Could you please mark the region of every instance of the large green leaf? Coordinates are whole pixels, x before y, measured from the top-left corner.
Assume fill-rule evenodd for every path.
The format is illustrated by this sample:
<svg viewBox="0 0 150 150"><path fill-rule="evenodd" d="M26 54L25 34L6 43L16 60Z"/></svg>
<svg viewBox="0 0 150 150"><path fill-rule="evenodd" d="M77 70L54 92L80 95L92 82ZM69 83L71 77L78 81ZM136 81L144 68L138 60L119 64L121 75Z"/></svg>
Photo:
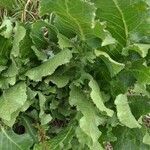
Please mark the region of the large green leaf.
<svg viewBox="0 0 150 150"><path fill-rule="evenodd" d="M128 97L129 103L130 109L131 107L132 112L136 119L138 119L142 116L146 115L150 113L150 108L149 110L150 106L150 99L148 97L139 95L136 95L136 92L135 95L132 96L132 94Z"/></svg>
<svg viewBox="0 0 150 150"><path fill-rule="evenodd" d="M101 133L97 126L98 126L100 122L99 122L100 120L96 113L96 111L94 107L82 92L80 89L74 86L72 88L71 86L70 99L70 104L77 107L77 110L82 112L83 116L80 120L80 127L83 131L86 134L91 138L93 142L92 146L97 145L97 149L98 148L101 150L102 148L99 142L98 143L99 136L100 138Z"/></svg>
<svg viewBox="0 0 150 150"><path fill-rule="evenodd" d="M12 118L13 113L14 113L22 108L22 107L25 103L27 99L26 90L26 84L23 82L21 82L17 84L7 90L3 92L3 94L0 98L0 118L1 118L7 121L10 121Z"/></svg>
<svg viewBox="0 0 150 150"><path fill-rule="evenodd" d="M112 117L113 113L114 112L110 109L106 108L106 107L103 102L104 101L98 85L96 81L93 79L91 79L89 83L90 89L91 87L91 91L90 95L94 103L100 111L105 112L106 112L107 115L111 117Z"/></svg>
<svg viewBox="0 0 150 150"><path fill-rule="evenodd" d="M42 78L42 77L50 75L54 73L54 72L57 68L58 67L69 62L72 57L72 53L71 51L66 49L67 50L63 50L52 58L51 58L39 66L31 69L32 70L27 71L26 76L27 76L32 80L36 81L40 81Z"/></svg>
<svg viewBox="0 0 150 150"><path fill-rule="evenodd" d="M104 0L106 1L100 0L92 0L95 2L97 9L98 7L97 14L97 18L98 18L102 21L107 21L107 28L111 33L113 37L117 40L119 45L123 48L125 46L129 44L129 36L131 32L137 32L143 25L146 21L146 17L147 7L146 3L142 0ZM147 25L147 32L149 27Z"/></svg>
<svg viewBox="0 0 150 150"><path fill-rule="evenodd" d="M115 100L115 102L117 110L117 115L120 122L124 125L130 128L139 128L141 127L134 117L132 113L128 104L127 96L122 94L121 94L117 96Z"/></svg>
<svg viewBox="0 0 150 150"><path fill-rule="evenodd" d="M14 150L30 150L31 146L33 145L33 141L31 137L30 138L29 134L18 135L14 133L15 132L8 130L10 131L5 130L2 126L1 128L0 135L0 142L1 140L0 149L3 150L11 150L9 149Z"/></svg>
<svg viewBox="0 0 150 150"><path fill-rule="evenodd" d="M142 142L143 136L144 136L144 132L142 130L136 129L132 129L121 127L117 127L113 132L116 137L117 137L117 141L114 143L113 148L116 150L128 150L126 149L131 150L149 150L150 148L150 146L147 145Z"/></svg>
<svg viewBox="0 0 150 150"><path fill-rule="evenodd" d="M59 29L63 31L64 29L64 31L77 34L82 40L85 40L86 37L89 37L91 30L91 28L94 24L95 13L96 9L92 3L85 1L79 0L73 1L75 0L54 0L56 1L50 0L42 0L40 4L40 14L43 15L47 13L49 13L49 14L54 12L55 13L59 16L56 21Z"/></svg>

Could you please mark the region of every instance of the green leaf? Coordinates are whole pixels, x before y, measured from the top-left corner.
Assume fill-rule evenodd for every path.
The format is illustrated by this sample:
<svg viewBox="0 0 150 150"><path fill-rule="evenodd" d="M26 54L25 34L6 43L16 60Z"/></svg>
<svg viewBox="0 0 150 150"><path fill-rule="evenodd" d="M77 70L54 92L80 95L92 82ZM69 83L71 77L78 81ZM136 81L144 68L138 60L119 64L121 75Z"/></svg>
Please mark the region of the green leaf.
<svg viewBox="0 0 150 150"><path fill-rule="evenodd" d="M43 61L47 60L47 57L45 53L39 50L34 46L32 46L32 49L39 60Z"/></svg>
<svg viewBox="0 0 150 150"><path fill-rule="evenodd" d="M12 62L8 69L3 73L2 74L3 76L8 77L15 77L18 73L19 68L18 68L16 63L12 58Z"/></svg>
<svg viewBox="0 0 150 150"><path fill-rule="evenodd" d="M90 89L91 87L91 91L90 95L94 103L100 111L105 112L106 112L107 115L111 117L112 117L113 113L114 112L110 109L106 108L106 107L103 102L104 101L98 85L96 81L93 79L91 79L89 83Z"/></svg>
<svg viewBox="0 0 150 150"><path fill-rule="evenodd" d="M26 116L21 116L22 122L28 134L30 134L31 138L32 136L33 141L37 143L38 141L38 137L36 129L34 127L33 123L32 123L30 118Z"/></svg>
<svg viewBox="0 0 150 150"><path fill-rule="evenodd" d="M9 85L14 85L16 82L16 77L7 77L9 78L5 77L1 77L0 80L0 88L5 89L9 88Z"/></svg>
<svg viewBox="0 0 150 150"><path fill-rule="evenodd" d="M40 4L40 14L43 15L47 13L53 13L53 12L58 15L58 16L55 23L59 30L61 30L65 36L67 31L69 33L67 34L73 33L72 36L74 33L76 34L83 40L84 40L88 37L90 37L91 29L91 28L94 24L95 13L96 9L94 5L94 4L91 3L86 1L79 0L73 1L75 0L54 0L56 1L50 0L42 0Z"/></svg>
<svg viewBox="0 0 150 150"><path fill-rule="evenodd" d="M40 92L38 92L39 98L39 102L40 110L39 117L41 120L41 125L45 125L49 123L52 119L52 118L50 114L46 114L44 110L45 110L45 105L46 99L44 95Z"/></svg>
<svg viewBox="0 0 150 150"><path fill-rule="evenodd" d="M52 83L57 85L58 88L62 88L66 86L68 83L70 79L68 75L63 75L63 73L60 77L59 74L56 73L50 76L45 79L45 83L49 84L47 83L51 82L52 82Z"/></svg>
<svg viewBox="0 0 150 150"><path fill-rule="evenodd" d="M32 24L31 33L30 31L30 36L32 40L32 41L38 49L46 49L48 44L48 43L44 37L44 29L47 29L48 25L47 23L41 20L35 22Z"/></svg>
<svg viewBox="0 0 150 150"><path fill-rule="evenodd" d="M15 28L15 33L14 37L13 46L11 53L14 57L17 57L19 55L20 47L19 46L21 41L22 41L26 34L26 29L22 26L21 26L17 23L16 27Z"/></svg>
<svg viewBox="0 0 150 150"><path fill-rule="evenodd" d="M131 111L128 103L127 96L122 94L121 94L117 96L115 100L115 103L117 111L117 115L120 122L124 125L130 128L139 128L141 127L137 121L136 120Z"/></svg>
<svg viewBox="0 0 150 150"><path fill-rule="evenodd" d="M131 95L128 96L129 103L130 109L131 107L132 112L136 119L139 119L141 116L146 115L150 113L150 108L149 110L150 106L150 99L147 97L139 95L133 94L133 96Z"/></svg>
<svg viewBox="0 0 150 150"><path fill-rule="evenodd" d="M19 55L22 59L26 59L27 57L27 59L32 58L30 59L35 59L35 56L33 51L31 47L33 44L32 40L30 36L30 26L28 27L26 27L26 34L22 41L19 43L20 50L18 51L20 52Z"/></svg>
<svg viewBox="0 0 150 150"><path fill-rule="evenodd" d="M58 36L58 43L61 49L65 48L69 48L74 46L73 45L69 39L65 36L59 33L58 32L57 38Z"/></svg>
<svg viewBox="0 0 150 150"><path fill-rule="evenodd" d="M27 99L26 90L26 84L22 82L21 82L17 84L7 90L3 92L3 94L0 98L0 118L1 118L7 121L10 121L12 117L12 114L17 111L20 110L25 103Z"/></svg>
<svg viewBox="0 0 150 150"><path fill-rule="evenodd" d="M2 126L1 128L0 137L1 144L0 145L0 149L3 150L11 150L9 149L14 150L30 150L30 149L33 144L32 138L27 134L26 133L22 135L18 135L14 133L15 132L8 130L10 131L5 130Z"/></svg>
<svg viewBox="0 0 150 150"><path fill-rule="evenodd" d="M139 95L142 94L144 96L146 96L150 98L150 93L147 91L146 86L147 85L143 84L136 83L133 90L134 93Z"/></svg>
<svg viewBox="0 0 150 150"><path fill-rule="evenodd" d="M6 38L10 38L12 35L13 28L11 20L5 17L0 27L0 31L1 29L6 27L6 30L2 31L0 34L1 35L5 37Z"/></svg>
<svg viewBox="0 0 150 150"><path fill-rule="evenodd" d="M148 66L147 66L140 64L136 63L132 65L133 66L126 71L130 72L130 74L134 76L140 84L150 84L150 67Z"/></svg>
<svg viewBox="0 0 150 150"><path fill-rule="evenodd" d="M122 52L124 56L125 54L125 56L129 55L129 51L134 51L140 54L143 58L147 56L148 52L148 51L150 48L150 44L143 44L138 43L131 45L128 47L122 50L124 51Z"/></svg>
<svg viewBox="0 0 150 150"><path fill-rule="evenodd" d="M40 81L42 78L43 77L53 74L54 72L57 68L58 67L69 62L72 57L72 53L71 51L66 49L67 50L63 50L56 55L52 58L51 58L39 66L36 67L26 72L26 76L27 76L32 80L36 81Z"/></svg>
<svg viewBox="0 0 150 150"><path fill-rule="evenodd" d="M79 120L81 129L82 129L84 133L88 135L92 140L93 142L92 146L97 145L98 148L101 149L103 149L98 141L98 140L101 134L100 129L99 131L98 126L100 121L99 118L96 113L96 111L94 107L82 92L80 89L74 86L72 88L71 86L70 99L70 103L72 106L76 106L78 111L82 111L81 112L83 115L83 117Z"/></svg>
<svg viewBox="0 0 150 150"><path fill-rule="evenodd" d="M102 57L100 58L104 61L108 68L112 77L119 73L123 68L124 70L125 65L121 63L119 63L113 60L106 52L102 52L102 51L95 50L95 53L97 57Z"/></svg>
<svg viewBox="0 0 150 150"><path fill-rule="evenodd" d="M123 48L124 47L129 44L129 36L131 32L138 32L139 29L143 26L146 21L146 15L145 15L147 11L147 6L145 2L141 0L131 0L133 1L127 0L104 0L106 1L98 0L92 0L94 1L97 8L97 18L98 18L102 21L107 21L107 28L115 39L118 41L119 46ZM120 48L119 52L121 50Z"/></svg>
<svg viewBox="0 0 150 150"><path fill-rule="evenodd" d="M0 66L0 73L8 67L5 66Z"/></svg>
<svg viewBox="0 0 150 150"><path fill-rule="evenodd" d="M136 129L131 129L123 127L119 127L115 128L113 132L116 137L117 137L117 141L113 144L113 148L116 150L128 150L126 149L131 150L149 150L150 148L150 146L147 145L143 143L142 138L143 140L144 132L142 130Z"/></svg>
<svg viewBox="0 0 150 150"><path fill-rule="evenodd" d="M150 135L147 131L143 138L143 143L149 145L150 145Z"/></svg>
<svg viewBox="0 0 150 150"><path fill-rule="evenodd" d="M11 48L11 44L12 46L11 42L13 42L9 39L7 39L2 36L0 36L0 43L1 47L0 48L0 65L6 65L8 61Z"/></svg>

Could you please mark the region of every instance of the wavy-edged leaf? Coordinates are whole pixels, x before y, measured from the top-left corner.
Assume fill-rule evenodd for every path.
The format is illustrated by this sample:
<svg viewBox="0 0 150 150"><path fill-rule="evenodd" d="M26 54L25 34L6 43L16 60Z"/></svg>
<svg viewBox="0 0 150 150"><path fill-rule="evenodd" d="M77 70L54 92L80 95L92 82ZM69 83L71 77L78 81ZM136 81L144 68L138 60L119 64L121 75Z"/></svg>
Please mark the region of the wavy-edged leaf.
<svg viewBox="0 0 150 150"><path fill-rule="evenodd" d="M0 66L0 73L8 67L5 66Z"/></svg>
<svg viewBox="0 0 150 150"><path fill-rule="evenodd" d="M99 142L98 141L99 136L100 138L101 133L99 129L98 130L99 120L100 122L98 115L97 117L96 111L94 107L82 92L80 89L74 86L72 88L71 86L70 99L70 103L72 106L76 106L78 111L82 111L81 112L83 115L83 117L79 120L81 129L91 138L93 142L92 146L97 145L97 147L101 150L102 148Z"/></svg>
<svg viewBox="0 0 150 150"><path fill-rule="evenodd" d="M100 111L105 112L106 112L107 115L111 117L112 117L113 113L113 111L105 106L104 103L104 101L98 85L96 81L93 79L91 79L89 83L89 87L91 88L91 92L90 95L94 103Z"/></svg>
<svg viewBox="0 0 150 150"><path fill-rule="evenodd" d="M105 52L100 51L96 50L95 49L95 53L97 57L102 57L100 58L104 61L108 68L112 77L119 73L120 71L124 69L125 65L121 63L119 63L115 61Z"/></svg>
<svg viewBox="0 0 150 150"><path fill-rule="evenodd" d="M61 75L56 73L56 75L54 72L54 74L46 78L45 81L48 85L49 82L53 82L52 83L57 85L58 88L62 88L66 86L68 83L70 79L71 78L67 75L63 74Z"/></svg>
<svg viewBox="0 0 150 150"><path fill-rule="evenodd" d="M107 28L115 39L119 42L118 43L122 48L129 44L129 34L132 32L136 32L146 23L146 19L147 15L146 16L147 10L147 6L145 2L141 0L104 0L106 1L98 0L92 0L95 2L97 9L98 7L97 14L97 18L98 18L102 21L106 21L107 23ZM148 31L149 28L147 23L147 29L146 27L145 31Z"/></svg>
<svg viewBox="0 0 150 150"><path fill-rule="evenodd" d="M18 68L16 63L12 58L12 62L10 66L9 66L7 70L2 73L2 76L9 77L15 77L18 73L19 68Z"/></svg>
<svg viewBox="0 0 150 150"><path fill-rule="evenodd" d="M125 56L129 55L129 51L134 51L140 54L143 58L146 57L150 48L150 44L145 44L138 43L131 45L128 47L122 50L124 51L122 52L124 56L125 54Z"/></svg>
<svg viewBox="0 0 150 150"><path fill-rule="evenodd" d="M22 26L21 26L17 23L15 28L15 32L13 44L12 51L11 49L11 54L15 57L17 57L19 54L19 50L20 52L19 48L20 50L19 45L21 41L22 41L26 34L26 29Z"/></svg>
<svg viewBox="0 0 150 150"><path fill-rule="evenodd" d="M39 102L40 110L39 117L41 120L41 125L44 125L48 123L52 120L52 118L50 114L46 114L45 111L45 105L46 99L44 95L40 92L38 92L39 98Z"/></svg>
<svg viewBox="0 0 150 150"><path fill-rule="evenodd" d="M121 94L117 96L115 100L115 103L117 111L117 115L120 122L124 125L130 128L139 128L141 127L139 123L137 122L130 109L128 102L127 95L125 95Z"/></svg>
<svg viewBox="0 0 150 150"><path fill-rule="evenodd" d="M73 45L71 42L71 40L70 40L65 36L60 33L59 32L57 36L58 40L58 43L61 49L65 48L69 48L74 46Z"/></svg>
<svg viewBox="0 0 150 150"><path fill-rule="evenodd" d="M148 96L146 97L150 98L150 93L147 91L146 86L147 85L143 84L136 83L134 86L133 93L134 91L134 94L145 96Z"/></svg>
<svg viewBox="0 0 150 150"><path fill-rule="evenodd" d="M1 118L7 121L10 121L12 117L13 113L21 109L22 107L25 103L27 99L26 90L26 84L23 82L21 82L17 84L7 90L3 92L3 94L0 98L0 118Z"/></svg>
<svg viewBox="0 0 150 150"><path fill-rule="evenodd" d="M66 49L64 50L63 50L56 55L52 58L51 58L39 66L36 67L26 72L26 76L27 76L32 80L36 81L40 81L42 78L43 77L53 74L54 72L57 68L58 67L69 62L72 57L72 52L70 50Z"/></svg>
<svg viewBox="0 0 150 150"><path fill-rule="evenodd" d="M29 134L18 135L14 133L14 132L10 130L8 131L3 128L4 127L1 127L0 136L0 149L3 150L30 150L31 146L33 145L33 141L31 137L30 138Z"/></svg>
<svg viewBox="0 0 150 150"><path fill-rule="evenodd" d="M40 14L43 15L47 13L49 13L49 14L54 12L55 13L59 16L55 21L55 23L59 30L64 33L65 36L67 34L64 32L68 32L68 34L73 33L71 36L75 33L76 34L83 40L84 40L89 36L91 31L91 27L93 26L95 15L96 8L95 8L94 4L91 3L86 1L79 0L73 1L75 0L54 0L56 1L50 0L42 0L40 4Z"/></svg>
<svg viewBox="0 0 150 150"><path fill-rule="evenodd" d="M39 50L34 46L32 46L32 49L39 60L43 61L47 60L47 57L45 53Z"/></svg>

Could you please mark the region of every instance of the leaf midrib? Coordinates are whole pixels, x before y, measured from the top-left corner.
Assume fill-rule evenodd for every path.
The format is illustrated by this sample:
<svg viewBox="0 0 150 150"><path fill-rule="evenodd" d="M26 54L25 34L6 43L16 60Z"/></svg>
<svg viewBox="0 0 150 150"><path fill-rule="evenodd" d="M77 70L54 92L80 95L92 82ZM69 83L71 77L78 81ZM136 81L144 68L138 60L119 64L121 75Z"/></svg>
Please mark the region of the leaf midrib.
<svg viewBox="0 0 150 150"><path fill-rule="evenodd" d="M124 15L122 10L118 4L118 1L116 0L112 0L113 2L120 14L122 19L125 31L125 35L126 43L127 45L128 37L128 32L129 34L127 23L126 23Z"/></svg>
<svg viewBox="0 0 150 150"><path fill-rule="evenodd" d="M4 128L0 128L2 129L2 131L6 137L7 138L15 145L21 150L24 150L16 143L14 143L16 142L12 140L10 136L9 138L9 135L5 132Z"/></svg>

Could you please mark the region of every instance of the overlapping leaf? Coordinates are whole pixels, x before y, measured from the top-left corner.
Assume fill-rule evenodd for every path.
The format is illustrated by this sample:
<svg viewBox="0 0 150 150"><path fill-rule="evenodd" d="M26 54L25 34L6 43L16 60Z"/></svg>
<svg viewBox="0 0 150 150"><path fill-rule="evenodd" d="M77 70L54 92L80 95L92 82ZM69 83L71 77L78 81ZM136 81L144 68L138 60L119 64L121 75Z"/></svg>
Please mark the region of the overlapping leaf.
<svg viewBox="0 0 150 150"><path fill-rule="evenodd" d="M18 135L16 134L12 131L7 131L2 127L1 126L0 137L1 144L0 145L0 149L11 150L9 149L14 150L30 150L30 148L33 144L33 140L32 139L29 135L29 134Z"/></svg>
<svg viewBox="0 0 150 150"><path fill-rule="evenodd" d="M120 122L124 125L130 128L139 128L141 127L139 123L137 122L132 113L128 104L127 97L126 95L121 94L117 96L115 102L117 110L117 115Z"/></svg>
<svg viewBox="0 0 150 150"><path fill-rule="evenodd" d="M27 71L26 76L27 76L32 80L36 81L40 81L42 78L43 77L53 74L54 72L57 68L58 67L69 62L72 57L72 53L71 51L66 49L67 50L62 50L62 51L52 58L48 60L39 66L36 67L31 69L32 70Z"/></svg>
<svg viewBox="0 0 150 150"><path fill-rule="evenodd" d="M13 113L14 113L22 108L22 107L25 103L27 99L26 90L26 84L22 82L21 82L17 84L7 90L3 92L3 94L0 98L1 103L0 104L0 118L6 120L6 121L10 121L11 119L15 119L13 118L12 117Z"/></svg>

